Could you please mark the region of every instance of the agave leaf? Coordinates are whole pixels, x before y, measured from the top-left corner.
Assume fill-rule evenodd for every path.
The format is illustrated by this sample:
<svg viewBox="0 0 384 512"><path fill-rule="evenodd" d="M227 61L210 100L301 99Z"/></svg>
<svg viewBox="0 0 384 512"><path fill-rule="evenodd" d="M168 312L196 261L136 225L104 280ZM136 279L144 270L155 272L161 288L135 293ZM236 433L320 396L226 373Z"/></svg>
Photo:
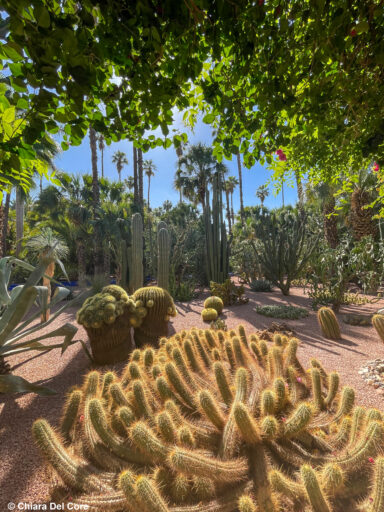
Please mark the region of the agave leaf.
<svg viewBox="0 0 384 512"><path fill-rule="evenodd" d="M0 320L0 328L2 328L0 335L0 346L3 346L10 334L22 320L25 315L31 308L36 300L37 292L36 288L31 286L22 290L15 301L7 308Z"/></svg>
<svg viewBox="0 0 384 512"><path fill-rule="evenodd" d="M68 282L69 280L69 278L66 271L63 263L60 259L56 259L55 262L56 263L59 265L64 275L67 280Z"/></svg>
<svg viewBox="0 0 384 512"><path fill-rule="evenodd" d="M38 394L42 396L49 396L57 394L55 391L47 387L34 384L27 381L24 378L10 374L11 375L0 375L0 393L26 393L33 392Z"/></svg>
<svg viewBox="0 0 384 512"><path fill-rule="evenodd" d="M53 344L46 345L35 340L30 341L17 345L13 348L9 348L7 352L6 347L0 348L0 356L6 351L6 357L25 352L33 351L48 352L55 349L59 348L63 348L64 342ZM82 340L72 340L67 343L67 348L72 345Z"/></svg>

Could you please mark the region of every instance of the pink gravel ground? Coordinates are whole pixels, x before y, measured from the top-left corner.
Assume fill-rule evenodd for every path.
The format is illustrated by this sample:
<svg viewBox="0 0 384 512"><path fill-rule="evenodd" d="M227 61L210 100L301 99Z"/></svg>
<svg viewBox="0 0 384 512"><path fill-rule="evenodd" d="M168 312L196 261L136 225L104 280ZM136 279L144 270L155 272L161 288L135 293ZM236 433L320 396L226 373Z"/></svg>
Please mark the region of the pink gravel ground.
<svg viewBox="0 0 384 512"><path fill-rule="evenodd" d="M69 387L80 384L91 366L79 343L68 349L61 358L58 350L43 354L22 354L9 360L16 374L32 382L46 385L56 390L58 395L50 397L42 397L32 394L0 397L0 512L5 511L9 502L43 503L49 493L49 480L40 455L32 440L31 425L36 418L43 417L54 425L58 424L66 393ZM229 329L234 328L240 323L244 325L248 333L269 327L272 321L285 322L294 329L302 343L299 349L299 357L305 366L309 365L310 358L314 357L319 359L327 370L338 370L343 383L355 386L358 402L366 406L384 408L384 398L364 382L357 372L366 361L377 358L384 358L384 347L373 328L347 325L340 321L342 332L342 340L332 341L323 338L317 324L316 313L311 310L307 318L296 320L279 320L260 315L255 312L255 306L267 304L289 304L310 308L310 302L301 288L293 288L290 297L285 297L277 290L270 293L256 293L247 291L247 295L250 299L249 304L225 308L222 316L225 320ZM206 327L200 316L204 296L191 302L177 304L179 314L172 322L170 334L176 331L193 327ZM350 306L342 308L341 312L373 312L384 305L384 299L378 303L359 306ZM51 328L57 327L65 322L74 321L75 310L62 315ZM76 339L86 339L86 333L80 327Z"/></svg>

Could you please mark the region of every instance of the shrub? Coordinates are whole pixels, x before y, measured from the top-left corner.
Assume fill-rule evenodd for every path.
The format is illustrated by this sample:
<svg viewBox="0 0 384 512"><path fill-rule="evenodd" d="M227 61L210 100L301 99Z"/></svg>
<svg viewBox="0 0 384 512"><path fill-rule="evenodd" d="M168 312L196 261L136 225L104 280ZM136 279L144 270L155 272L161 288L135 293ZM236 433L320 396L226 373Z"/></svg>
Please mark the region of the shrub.
<svg viewBox="0 0 384 512"><path fill-rule="evenodd" d="M255 279L257 280L253 280L250 284L250 289L255 292L268 292L272 291L272 286L270 281L263 279Z"/></svg>
<svg viewBox="0 0 384 512"><path fill-rule="evenodd" d="M218 330L227 331L228 329L226 323L223 319L219 318L215 319L217 320L211 322L210 324L210 328L214 330Z"/></svg>
<svg viewBox="0 0 384 512"><path fill-rule="evenodd" d="M292 319L296 319L303 318L308 316L308 311L304 308L294 306L278 305L267 305L256 307L256 312L265 316L276 318Z"/></svg>
<svg viewBox="0 0 384 512"><path fill-rule="evenodd" d="M327 374L319 362L312 359L310 370L304 371L295 355L299 341L276 335L270 348L254 334L250 336L240 327L238 331L184 330L168 339L164 338L158 351L150 348L134 351L130 362L120 376L112 372L102 374L94 370L87 375L81 388L72 390L67 399L58 433L44 418L33 424L33 436L39 448L61 480L56 491L75 504L89 505L93 511L119 510L172 512L179 511L232 511L257 510L270 512L307 510L352 511L363 501L362 510L380 511L384 492L383 482L384 458L380 456L384 440L383 416L379 410L354 407L355 392L350 386L339 389L339 376L335 371Z"/></svg>
<svg viewBox="0 0 384 512"><path fill-rule="evenodd" d="M222 299L224 305L243 304L248 302L250 300L248 298L243 296L245 291L244 286L236 286L229 277L223 284L212 282L211 280L210 284L210 288L212 296L216 296Z"/></svg>

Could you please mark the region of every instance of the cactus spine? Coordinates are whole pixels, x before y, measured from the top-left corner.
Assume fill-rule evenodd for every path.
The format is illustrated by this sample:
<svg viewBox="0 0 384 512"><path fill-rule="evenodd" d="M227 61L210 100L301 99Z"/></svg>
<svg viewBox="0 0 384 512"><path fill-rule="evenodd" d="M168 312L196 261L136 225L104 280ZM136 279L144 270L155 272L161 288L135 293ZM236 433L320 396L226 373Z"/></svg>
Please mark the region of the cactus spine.
<svg viewBox="0 0 384 512"><path fill-rule="evenodd" d="M129 267L129 287L132 293L143 286L143 225L142 218L140 213L136 213L132 215L131 224L132 239L131 256L131 263Z"/></svg>
<svg viewBox="0 0 384 512"><path fill-rule="evenodd" d="M96 512L138 512L268 512L310 510L317 512L334 512L355 511L361 501L368 512L383 512L384 460L380 455L384 441L383 416L379 410L354 407L354 390L347 386L338 394L339 378L335 372L327 374L318 361L312 361L312 369L302 373L296 354L297 341L276 337L273 344L255 352L263 344L256 334L248 335L241 329L231 332L192 329L162 339L159 348L147 347L135 350L128 365L121 374L92 371L86 377L82 387L71 392L65 404L59 437L44 419L33 424L33 435L38 446L69 492L73 503L87 505ZM152 298L136 297L140 307Z"/></svg>
<svg viewBox="0 0 384 512"><path fill-rule="evenodd" d="M158 256L157 279L157 283L159 287L164 289L169 290L169 280L170 258L170 236L168 230L163 227L158 230Z"/></svg>
<svg viewBox="0 0 384 512"><path fill-rule="evenodd" d="M339 324L335 314L331 308L325 307L321 307L318 312L317 315L318 320L322 333L325 337L330 339L337 340L341 338L341 336Z"/></svg>

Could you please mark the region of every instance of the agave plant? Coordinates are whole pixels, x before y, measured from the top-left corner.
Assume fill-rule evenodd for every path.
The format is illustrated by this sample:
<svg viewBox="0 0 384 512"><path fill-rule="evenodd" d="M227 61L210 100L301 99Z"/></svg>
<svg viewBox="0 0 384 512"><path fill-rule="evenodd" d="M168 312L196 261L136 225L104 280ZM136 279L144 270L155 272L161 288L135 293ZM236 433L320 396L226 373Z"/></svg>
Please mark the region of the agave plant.
<svg viewBox="0 0 384 512"><path fill-rule="evenodd" d="M66 323L58 328L43 334L38 334L48 326L66 309L78 301L79 297L72 301L68 301L53 314L48 321L41 324L34 321L48 308L48 288L44 286L36 286L42 277L49 278L44 272L52 259L48 258L41 258L41 262L36 268L13 257L0 258L0 299L2 307L2 313L0 317L0 357L5 358L28 351L41 351L45 352L61 347L61 354L71 345L79 341L85 346L82 340L73 340L78 329L70 323ZM29 392L34 392L43 395L56 393L49 388L32 384L21 377L10 374L8 375L0 375L0 392L6 393ZM8 293L8 287L12 270L15 264L32 271L24 285L18 286ZM62 287L57 287L49 307L54 307L69 295L69 290ZM61 343L45 345L43 341L56 337L65 337ZM37 304L37 308L31 309Z"/></svg>

